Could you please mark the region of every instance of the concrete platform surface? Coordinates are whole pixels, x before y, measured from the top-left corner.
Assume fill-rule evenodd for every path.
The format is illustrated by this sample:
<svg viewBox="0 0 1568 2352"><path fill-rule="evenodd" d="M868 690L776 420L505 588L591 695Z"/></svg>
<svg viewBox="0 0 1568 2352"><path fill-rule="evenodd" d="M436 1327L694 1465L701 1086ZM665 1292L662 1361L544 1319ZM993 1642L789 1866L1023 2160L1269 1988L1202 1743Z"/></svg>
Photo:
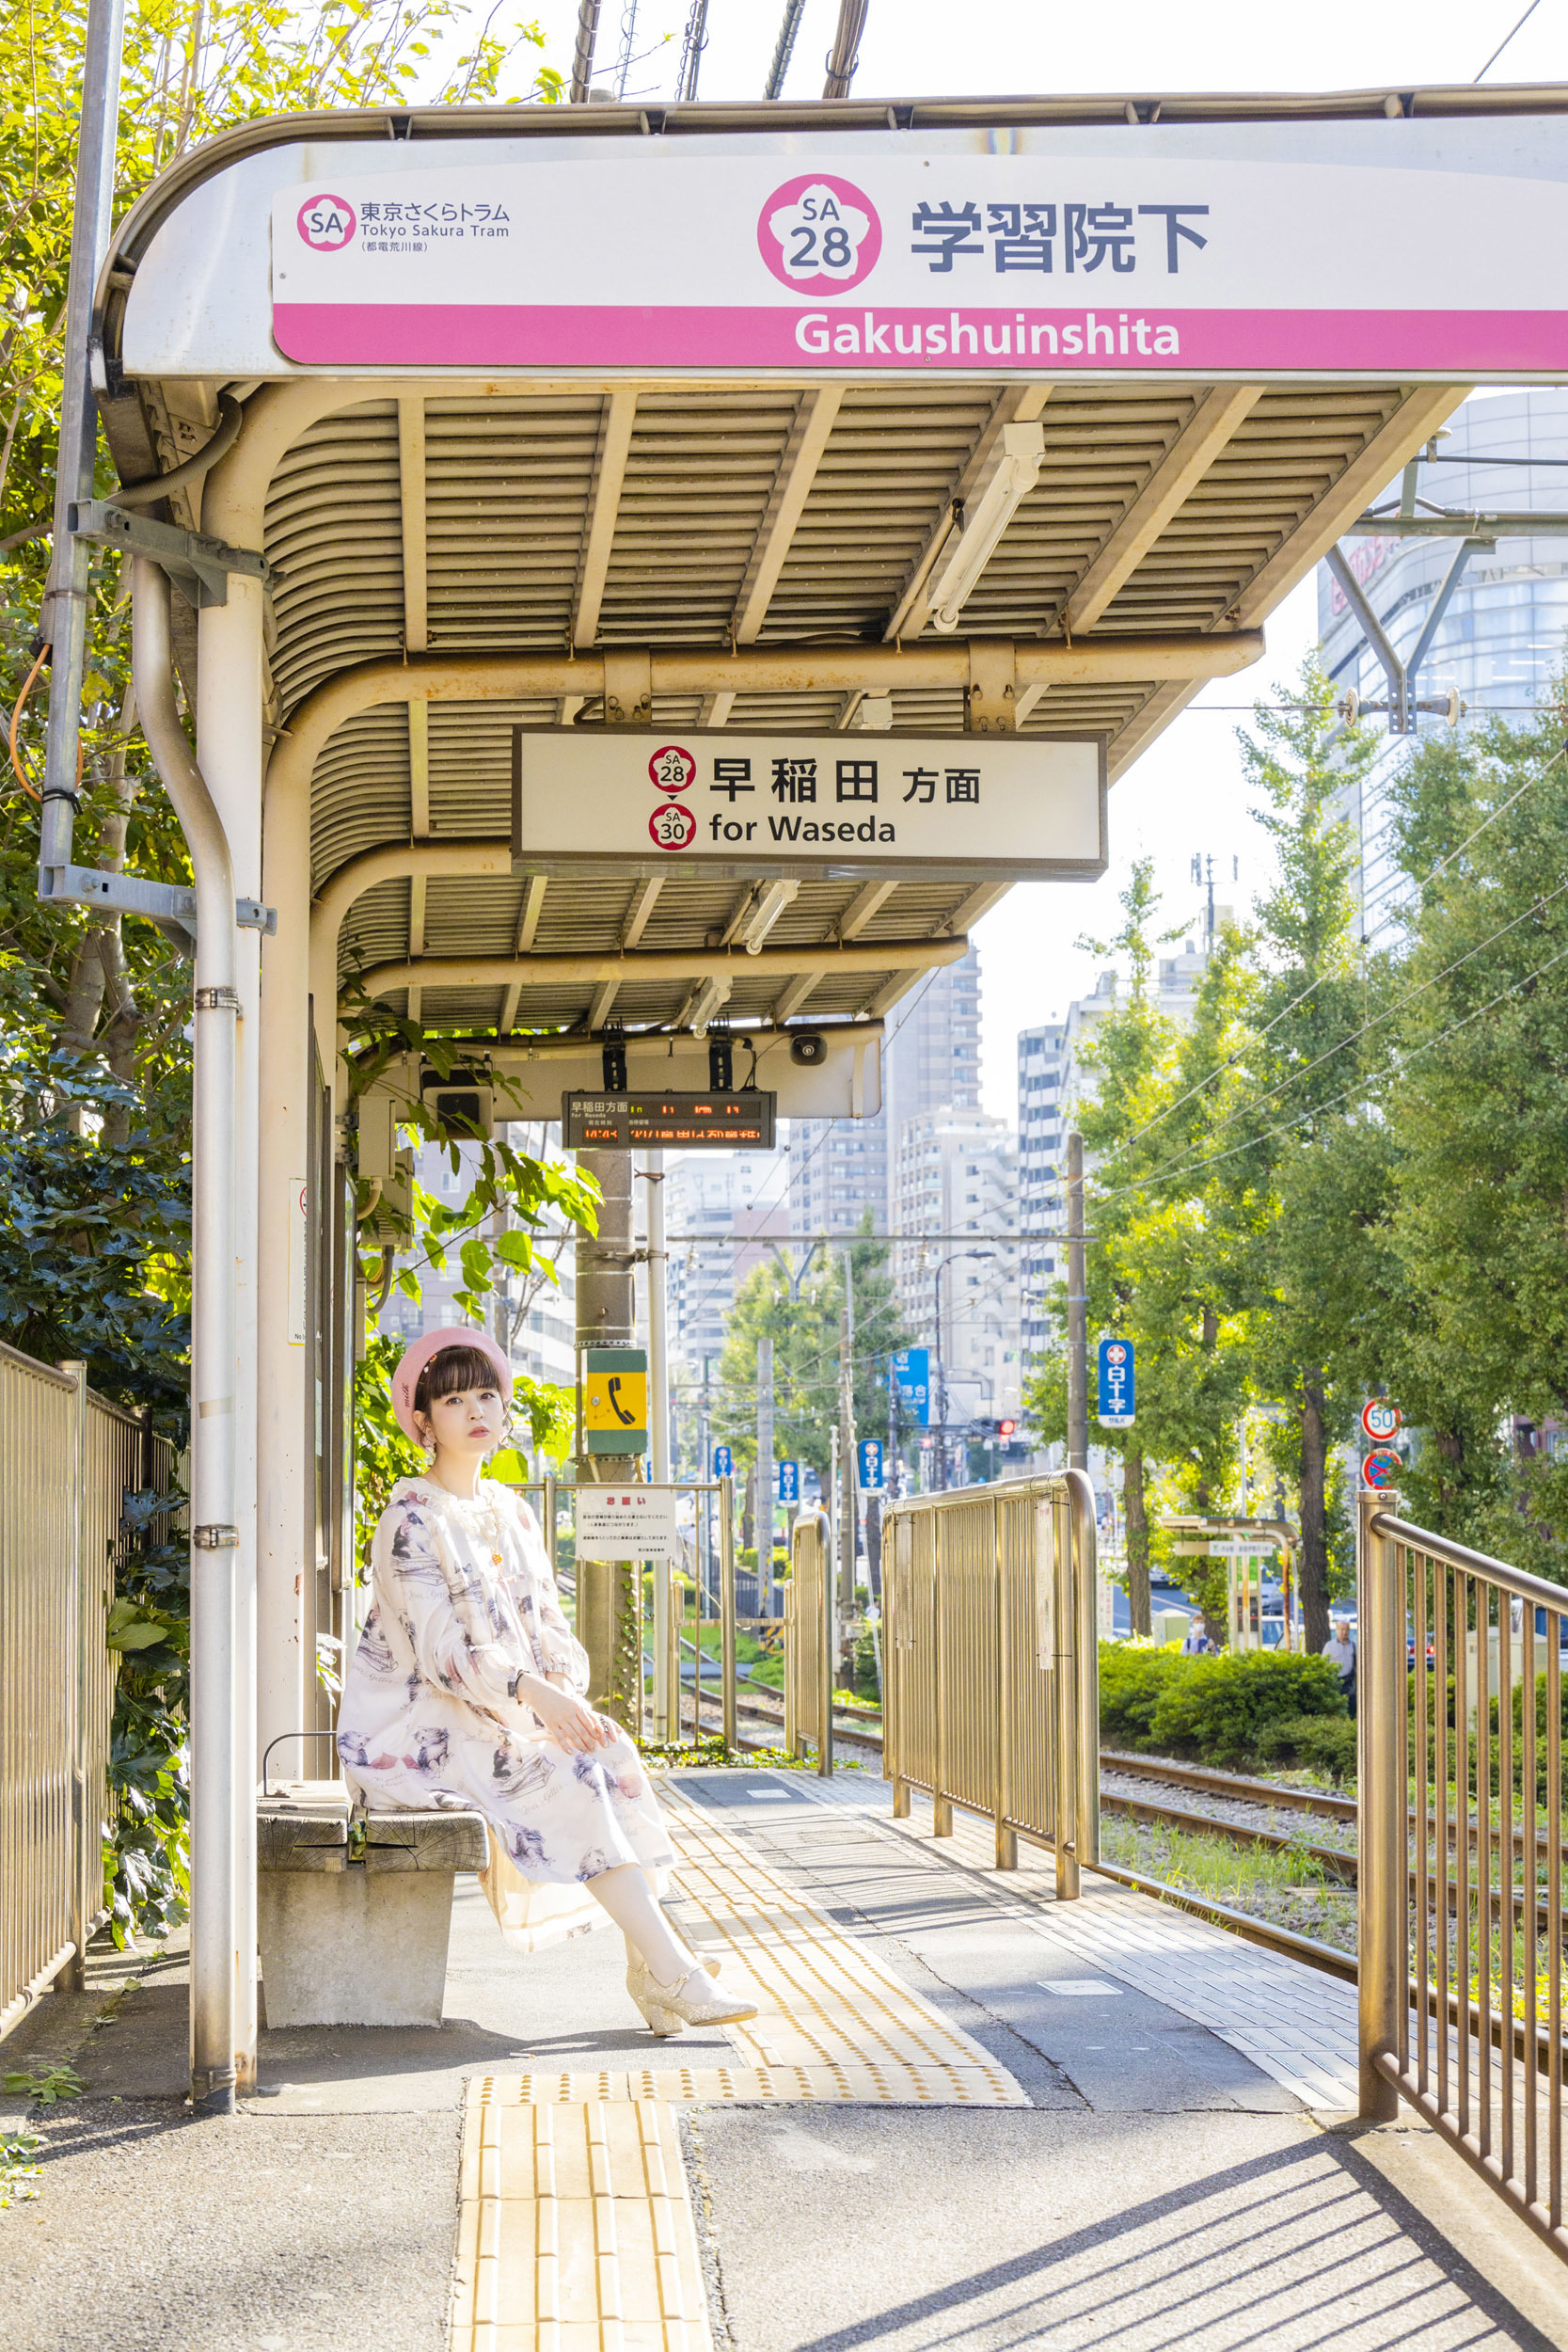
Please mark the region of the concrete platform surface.
<svg viewBox="0 0 1568 2352"><path fill-rule="evenodd" d="M261 2036L261 2094L231 2121L193 2122L186 2111L183 1955L94 1956L88 1994L47 1999L4 2045L6 2071L72 2062L87 2096L25 2120L43 2144L40 2194L0 2213L0 2343L12 2352L800 2352L1027 2344L1121 2352L1489 2347L1568 2346L1568 2273L1426 2128L1413 2122L1368 2134L1328 2105L1347 2068L1343 2016L1310 1973L1273 1960L1104 1880L1058 1908L1040 1856L1014 1875L989 1867L984 1824L938 1842L920 1820L893 1824L885 1786L855 1772L820 1786L796 1774L683 1773L666 1784L681 1866L671 1905L689 1935L759 1998L752 2024L657 2041L626 1999L620 1938L603 1933L526 1960L507 1950L473 1882L459 1882L440 2028L303 2028Z"/></svg>

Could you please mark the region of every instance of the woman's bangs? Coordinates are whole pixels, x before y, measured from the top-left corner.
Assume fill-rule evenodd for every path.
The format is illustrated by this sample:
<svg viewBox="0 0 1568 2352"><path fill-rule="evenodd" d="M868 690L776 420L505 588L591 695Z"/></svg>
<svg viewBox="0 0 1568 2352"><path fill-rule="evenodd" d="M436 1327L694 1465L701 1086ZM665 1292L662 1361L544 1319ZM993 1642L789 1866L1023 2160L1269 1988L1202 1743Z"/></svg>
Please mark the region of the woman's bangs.
<svg viewBox="0 0 1568 2352"><path fill-rule="evenodd" d="M470 1389L490 1389L501 1393L503 1384L491 1359L480 1349L455 1344L438 1351L421 1374L416 1395L416 1406L423 1410L423 1400L432 1401Z"/></svg>

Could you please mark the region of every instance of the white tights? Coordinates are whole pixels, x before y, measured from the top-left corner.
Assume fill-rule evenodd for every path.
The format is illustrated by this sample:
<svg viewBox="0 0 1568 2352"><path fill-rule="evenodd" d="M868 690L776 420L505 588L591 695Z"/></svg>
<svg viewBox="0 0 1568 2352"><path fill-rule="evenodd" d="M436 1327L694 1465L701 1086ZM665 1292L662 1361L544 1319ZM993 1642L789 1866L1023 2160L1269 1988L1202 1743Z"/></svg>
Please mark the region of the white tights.
<svg viewBox="0 0 1568 2352"><path fill-rule="evenodd" d="M657 1981L666 1985L684 1979L693 1968L692 1957L669 1928L645 1873L636 1865L625 1865L594 1876L587 1882L588 1888L624 1933L630 1957L642 1956Z"/></svg>

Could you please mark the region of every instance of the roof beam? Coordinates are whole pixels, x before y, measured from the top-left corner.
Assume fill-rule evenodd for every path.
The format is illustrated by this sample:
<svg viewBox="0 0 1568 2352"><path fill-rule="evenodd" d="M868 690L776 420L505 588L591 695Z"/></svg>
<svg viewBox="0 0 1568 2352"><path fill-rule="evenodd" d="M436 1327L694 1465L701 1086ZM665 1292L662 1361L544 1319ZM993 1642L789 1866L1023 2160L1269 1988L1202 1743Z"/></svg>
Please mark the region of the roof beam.
<svg viewBox="0 0 1568 2352"><path fill-rule="evenodd" d="M548 884L548 877L537 874L531 877L526 885L515 941L515 954L520 957L530 954L532 950ZM499 1025L502 1033L510 1032L515 1021L520 988L515 977L506 985L501 1016Z"/></svg>
<svg viewBox="0 0 1568 2352"><path fill-rule="evenodd" d="M883 974L898 970L921 971L962 960L970 941L961 935L825 948L817 944L783 947L763 946L753 953L712 949L536 955L524 958L435 958L374 966L362 978L368 994L384 994L410 987L505 987L520 984L599 986L610 977L628 985L643 980L700 980L712 975L792 974L809 970L820 977L842 973Z"/></svg>
<svg viewBox="0 0 1568 2352"><path fill-rule="evenodd" d="M1082 633L1095 627L1263 394L1263 385L1243 385L1215 387L1199 400L1191 417L1112 532L1067 600L1061 617L1069 633Z"/></svg>
<svg viewBox="0 0 1568 2352"><path fill-rule="evenodd" d="M776 1024L782 1024L789 1020L800 1008L825 975L823 969L817 968L800 974L789 982L773 1006L769 1018Z"/></svg>
<svg viewBox="0 0 1568 2352"><path fill-rule="evenodd" d="M704 696L699 713L698 725L706 728L721 728L726 725L736 698L734 691L725 690L707 693Z"/></svg>
<svg viewBox="0 0 1568 2352"><path fill-rule="evenodd" d="M428 647L428 580L424 401L421 393L414 392L398 396L400 487L405 649L420 653Z"/></svg>
<svg viewBox="0 0 1568 2352"><path fill-rule="evenodd" d="M594 1031L601 1028L609 1018L621 984L619 978L611 977L600 984L594 996L588 1016L587 1026Z"/></svg>
<svg viewBox="0 0 1568 2352"><path fill-rule="evenodd" d="M971 494L979 476L995 449L1006 424L1035 421L1043 413L1053 388L1049 383L1004 387L958 474L944 496L942 511L912 567L899 599L884 629L885 644L905 637L917 638L927 623L929 609L924 589L954 526L953 506Z"/></svg>
<svg viewBox="0 0 1568 2352"><path fill-rule="evenodd" d="M601 410L600 430L574 598L571 642L575 649L592 646L597 640L604 594L636 412L637 390L620 386L605 395Z"/></svg>
<svg viewBox="0 0 1568 2352"><path fill-rule="evenodd" d="M1469 386L1424 386L1413 387L1385 426L1369 440L1269 561L1246 582L1224 619L1245 626L1263 618L1317 564L1366 505L1423 446L1468 395Z"/></svg>
<svg viewBox="0 0 1568 2352"><path fill-rule="evenodd" d="M735 609L732 626L735 644L751 644L757 640L844 397L841 386L830 385L807 389L801 394Z"/></svg>
<svg viewBox="0 0 1568 2352"><path fill-rule="evenodd" d="M410 788L411 835L416 840L427 839L431 832L429 802L429 704L410 702L407 714Z"/></svg>
<svg viewBox="0 0 1568 2352"><path fill-rule="evenodd" d="M656 876L640 881L634 892L620 935L620 946L625 949L635 948L639 945L664 885L664 876Z"/></svg>
<svg viewBox="0 0 1568 2352"><path fill-rule="evenodd" d="M896 887L896 882L867 882L856 895L838 925L834 937L841 943L853 939L863 930Z"/></svg>

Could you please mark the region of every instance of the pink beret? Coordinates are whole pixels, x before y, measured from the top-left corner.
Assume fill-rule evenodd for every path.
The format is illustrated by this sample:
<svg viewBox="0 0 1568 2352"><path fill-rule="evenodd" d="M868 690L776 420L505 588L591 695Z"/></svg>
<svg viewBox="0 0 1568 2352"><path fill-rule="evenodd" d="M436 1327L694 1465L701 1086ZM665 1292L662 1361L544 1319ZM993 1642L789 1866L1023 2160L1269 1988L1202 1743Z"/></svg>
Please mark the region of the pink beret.
<svg viewBox="0 0 1568 2352"><path fill-rule="evenodd" d="M435 1357L445 1349L458 1346L477 1350L494 1365L502 1397L510 1399L513 1386L512 1370L500 1346L489 1334L474 1327L448 1327L425 1334L406 1349L391 1377L391 1396L396 1418L404 1434L418 1444L420 1440L415 1418L415 1396L420 1375Z"/></svg>

